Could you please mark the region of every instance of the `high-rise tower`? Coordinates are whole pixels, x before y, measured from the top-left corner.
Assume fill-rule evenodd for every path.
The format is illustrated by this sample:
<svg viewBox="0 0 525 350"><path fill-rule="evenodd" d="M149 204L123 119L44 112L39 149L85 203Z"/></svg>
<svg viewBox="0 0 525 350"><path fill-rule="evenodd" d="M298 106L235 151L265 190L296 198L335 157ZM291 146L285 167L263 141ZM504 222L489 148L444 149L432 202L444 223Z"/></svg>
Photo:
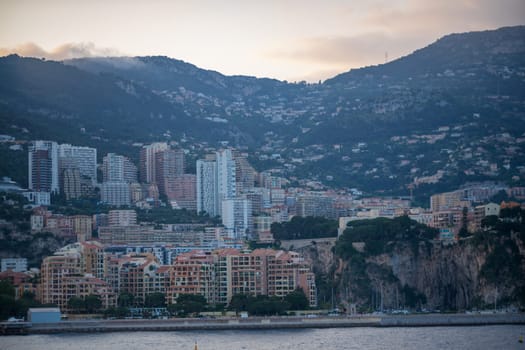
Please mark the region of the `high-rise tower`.
<svg viewBox="0 0 525 350"><path fill-rule="evenodd" d="M141 182L146 183L154 183L156 180L156 153L163 151L168 149L168 144L164 142L159 142L157 143L153 143L149 145L143 146L140 153L140 178Z"/></svg>
<svg viewBox="0 0 525 350"><path fill-rule="evenodd" d="M28 160L28 185L29 189L41 192L59 192L58 159L58 144L55 142L38 140L40 141L34 141L29 145Z"/></svg>

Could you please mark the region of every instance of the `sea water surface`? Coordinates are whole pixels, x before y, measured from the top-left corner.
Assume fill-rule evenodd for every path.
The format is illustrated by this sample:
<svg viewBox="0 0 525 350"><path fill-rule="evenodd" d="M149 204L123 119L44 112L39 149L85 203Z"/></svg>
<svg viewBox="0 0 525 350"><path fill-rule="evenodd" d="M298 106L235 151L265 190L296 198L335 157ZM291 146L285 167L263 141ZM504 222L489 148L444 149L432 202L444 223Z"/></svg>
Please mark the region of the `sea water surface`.
<svg viewBox="0 0 525 350"><path fill-rule="evenodd" d="M41 350L45 349L60 350L68 349L89 350L157 350L193 350L197 341L198 350L260 350L273 349L286 350L290 349L311 350L346 349L420 349L460 349L465 350L496 349L500 350L525 349L525 343L519 343L520 336L525 337L525 326L503 325L501 326L443 327L394 328L341 328L325 329L216 331L143 332L101 333L12 336L0 337L0 350Z"/></svg>

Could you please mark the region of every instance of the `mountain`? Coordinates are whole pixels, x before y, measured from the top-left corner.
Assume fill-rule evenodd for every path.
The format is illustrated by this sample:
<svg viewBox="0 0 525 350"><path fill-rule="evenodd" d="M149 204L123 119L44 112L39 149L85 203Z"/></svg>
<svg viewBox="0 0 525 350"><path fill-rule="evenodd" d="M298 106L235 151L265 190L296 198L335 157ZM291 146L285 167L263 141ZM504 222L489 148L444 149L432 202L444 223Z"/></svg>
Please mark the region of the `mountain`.
<svg viewBox="0 0 525 350"><path fill-rule="evenodd" d="M361 77L372 74L394 76L402 78L430 75L448 70L473 70L477 67L490 66L508 66L523 65L525 61L523 55L525 44L524 34L525 30L524 26L506 27L496 30L447 35L434 43L411 54L391 62L387 64L357 69L339 75L326 82L330 84L339 83L346 83L353 78Z"/></svg>
<svg viewBox="0 0 525 350"><path fill-rule="evenodd" d="M165 57L130 57L86 58L57 62L11 56L0 58L0 127L3 133L23 139L43 138L96 146L103 152L116 151L137 157L133 142L183 139L194 144L217 146L222 141L249 150L255 167L262 169L272 168L286 176L316 181L331 186L357 187L369 192L407 193L407 187L415 187L420 193L451 188L467 181L492 180L523 185L525 128L525 25L488 31L449 35L407 56L382 65L354 69L319 84L293 83L243 76L226 76L214 71L204 70L185 62Z"/></svg>

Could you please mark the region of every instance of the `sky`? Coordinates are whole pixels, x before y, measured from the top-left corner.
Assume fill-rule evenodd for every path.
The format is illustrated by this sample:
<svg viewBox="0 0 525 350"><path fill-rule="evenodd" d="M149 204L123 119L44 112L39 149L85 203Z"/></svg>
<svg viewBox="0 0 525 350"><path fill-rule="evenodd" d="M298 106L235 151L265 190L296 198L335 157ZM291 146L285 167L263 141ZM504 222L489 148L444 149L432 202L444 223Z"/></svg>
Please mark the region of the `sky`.
<svg viewBox="0 0 525 350"><path fill-rule="evenodd" d="M317 0L35 0L0 0L0 57L14 52L20 55L59 60L78 57L101 56L133 56L162 55L186 61L202 68L215 70L228 75L246 75L275 78L281 80L318 82L354 68L383 63L405 55L430 44L446 34L499 28L499 27L525 24L525 0Z"/></svg>

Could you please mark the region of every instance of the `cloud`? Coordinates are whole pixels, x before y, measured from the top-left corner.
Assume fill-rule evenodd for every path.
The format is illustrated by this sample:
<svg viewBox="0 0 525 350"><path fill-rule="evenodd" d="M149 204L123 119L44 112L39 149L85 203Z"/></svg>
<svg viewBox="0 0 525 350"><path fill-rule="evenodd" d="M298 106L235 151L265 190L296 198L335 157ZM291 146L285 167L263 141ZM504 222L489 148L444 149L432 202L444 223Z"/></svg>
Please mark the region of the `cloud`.
<svg viewBox="0 0 525 350"><path fill-rule="evenodd" d="M311 75L313 76L321 76L321 72L337 71L341 72L353 68L363 67L367 65L384 63L386 59L391 60L419 48L426 41L413 37L405 37L402 39L379 32L374 32L351 36L342 36L320 37L307 38L297 41L294 46L288 45L289 49L275 49L267 55L274 59L301 62L317 66L318 72Z"/></svg>
<svg viewBox="0 0 525 350"><path fill-rule="evenodd" d="M400 36L409 33L417 33L428 36L441 36L453 32L460 32L491 29L507 25L513 25L522 24L525 13L525 2L521 0L501 0L496 2L492 0L470 0L436 1L407 0L395 6L382 6L376 5L369 8L365 15L357 19L358 26L382 31Z"/></svg>
<svg viewBox="0 0 525 350"><path fill-rule="evenodd" d="M326 34L315 36L297 37L292 40L280 42L266 53L267 58L289 64L308 66L312 77L321 76L323 71L327 72L336 70L340 72L373 64L385 63L387 53L389 61L409 54L432 43L443 36L452 33L492 29L508 25L522 25L525 12L525 2L521 0L501 0L497 2L490 0L451 0L437 1L409 0L398 1L394 0L376 0L364 3L353 2L345 9L341 9L339 23L342 23L341 18L345 18L344 23L332 35Z"/></svg>
<svg viewBox="0 0 525 350"><path fill-rule="evenodd" d="M385 52L379 47L384 46L378 43L385 41L386 37L378 32L364 35L348 37L343 36L321 37L306 38L296 43L296 48L289 50L281 50L274 52L274 55L295 60L314 62L322 62L334 64L365 61L375 55L381 55Z"/></svg>
<svg viewBox="0 0 525 350"><path fill-rule="evenodd" d="M121 52L113 48L101 48L90 42L84 43L66 43L55 48L49 51L47 51L34 43L29 42L18 46L14 48L0 48L0 56L4 56L15 53L22 56L31 57L44 58L52 60L62 60L85 57L98 57L121 56L125 56Z"/></svg>

